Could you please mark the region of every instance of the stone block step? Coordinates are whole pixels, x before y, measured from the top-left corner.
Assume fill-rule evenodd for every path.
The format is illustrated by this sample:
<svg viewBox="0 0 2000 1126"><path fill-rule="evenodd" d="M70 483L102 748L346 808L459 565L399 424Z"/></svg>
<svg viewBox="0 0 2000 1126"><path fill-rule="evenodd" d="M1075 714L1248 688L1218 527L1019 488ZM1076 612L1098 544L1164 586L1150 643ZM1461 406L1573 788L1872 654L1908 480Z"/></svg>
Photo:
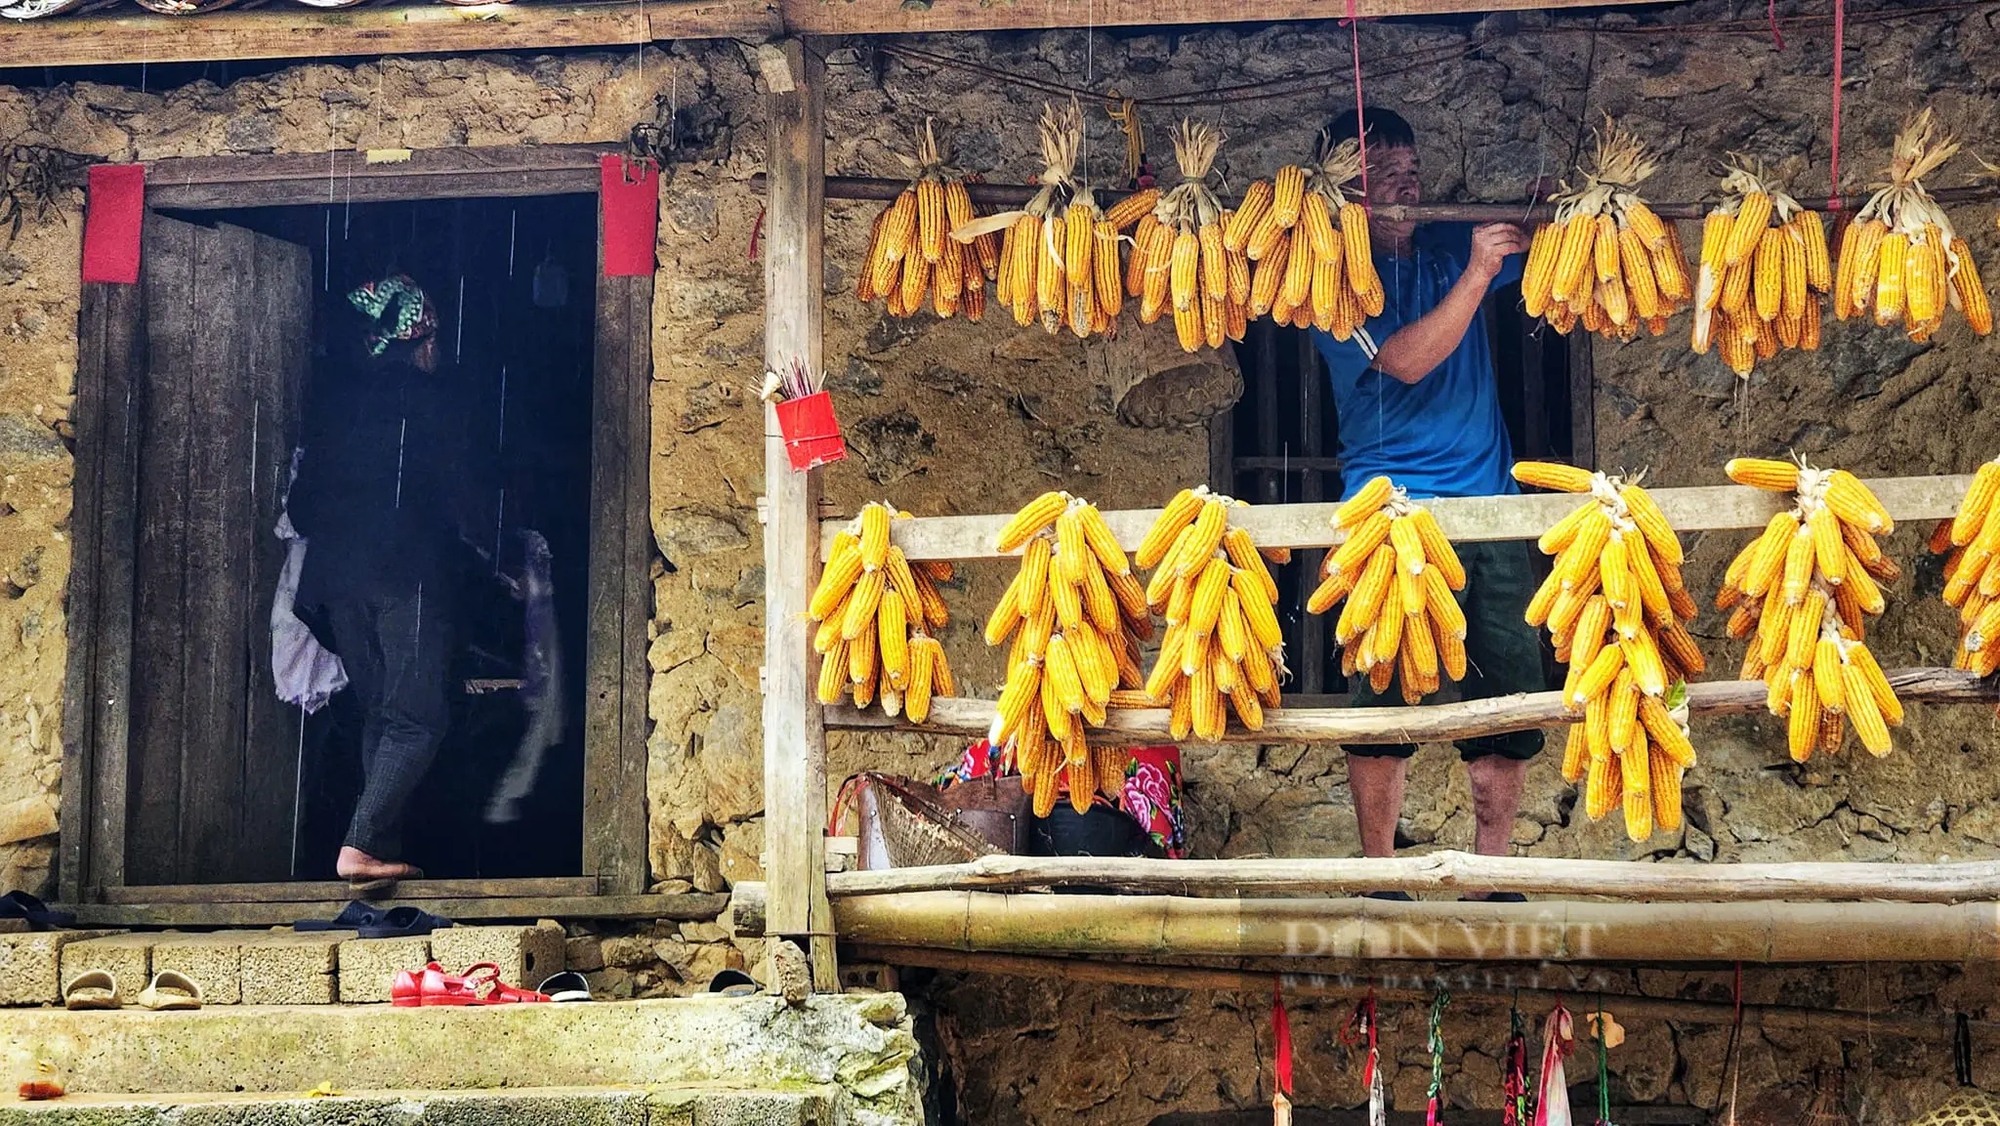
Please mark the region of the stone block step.
<svg viewBox="0 0 2000 1126"><path fill-rule="evenodd" d="M899 994L818 995L795 1007L774 996L731 998L714 995L642 1001L404 1009L381 1005L218 1006L192 1012L15 1010L0 1021L0 1062L47 1061L74 1095L143 1096L180 1091L291 1095L324 1086L355 1090L436 1091L669 1085L788 1091L832 1083L840 1089L842 1106L861 1107L883 1124L921 1121L912 1062L918 1050L903 999ZM708 1118L689 1110L688 1126L766 1119ZM169 1119L79 1119L73 1122L165 1122ZM175 1111L178 1126L212 1121ZM653 1107L645 1123L675 1123ZM259 1122L319 1121L279 1115ZM0 1126L11 1111L25 1104L0 1105ZM344 1121L387 1121L364 1116Z"/></svg>
<svg viewBox="0 0 2000 1126"><path fill-rule="evenodd" d="M534 1088L470 1091L360 1091L320 1097L297 1094L195 1094L132 1096L77 1095L40 1103L0 1103L0 1124L7 1126L303 1126L487 1126L504 1122L511 1126L830 1126L837 1121L840 1089L831 1085L780 1092L699 1085L647 1087Z"/></svg>

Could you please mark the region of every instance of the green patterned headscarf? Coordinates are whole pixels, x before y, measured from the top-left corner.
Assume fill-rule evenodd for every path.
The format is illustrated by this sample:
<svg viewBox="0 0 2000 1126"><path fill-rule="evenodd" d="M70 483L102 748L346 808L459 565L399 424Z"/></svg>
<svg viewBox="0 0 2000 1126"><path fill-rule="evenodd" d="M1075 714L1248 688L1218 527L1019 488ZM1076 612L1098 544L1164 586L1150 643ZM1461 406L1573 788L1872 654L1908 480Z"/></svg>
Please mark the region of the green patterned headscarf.
<svg viewBox="0 0 2000 1126"><path fill-rule="evenodd" d="M423 340L436 332L437 324L435 310L425 292L409 277L399 274L379 280L365 283L348 294L348 300L361 312L375 322L375 326L365 337L371 355L381 356L391 342L411 342Z"/></svg>

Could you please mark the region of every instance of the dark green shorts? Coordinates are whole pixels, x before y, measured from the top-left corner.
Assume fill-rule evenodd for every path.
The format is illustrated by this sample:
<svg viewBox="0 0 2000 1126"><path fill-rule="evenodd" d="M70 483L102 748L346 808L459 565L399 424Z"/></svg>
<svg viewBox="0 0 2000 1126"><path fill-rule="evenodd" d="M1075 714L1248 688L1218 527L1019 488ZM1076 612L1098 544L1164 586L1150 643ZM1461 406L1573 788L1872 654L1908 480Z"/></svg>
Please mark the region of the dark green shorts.
<svg viewBox="0 0 2000 1126"><path fill-rule="evenodd" d="M1536 630L1525 622L1525 611L1537 584L1529 542L1512 541L1454 545L1467 574L1466 588L1457 595L1467 617L1467 675L1456 689L1458 697L1467 700L1543 691L1551 687L1545 674L1541 641ZM1512 760L1529 760L1543 748L1544 734L1539 729L1459 740L1456 744L1464 761L1495 755ZM1351 679L1349 704L1358 707L1402 706L1399 689L1386 696L1374 693L1364 675ZM1415 744L1363 744L1344 747L1350 755L1410 758L1417 750ZM1442 690L1422 701L1427 704L1446 701L1455 689L1448 681Z"/></svg>

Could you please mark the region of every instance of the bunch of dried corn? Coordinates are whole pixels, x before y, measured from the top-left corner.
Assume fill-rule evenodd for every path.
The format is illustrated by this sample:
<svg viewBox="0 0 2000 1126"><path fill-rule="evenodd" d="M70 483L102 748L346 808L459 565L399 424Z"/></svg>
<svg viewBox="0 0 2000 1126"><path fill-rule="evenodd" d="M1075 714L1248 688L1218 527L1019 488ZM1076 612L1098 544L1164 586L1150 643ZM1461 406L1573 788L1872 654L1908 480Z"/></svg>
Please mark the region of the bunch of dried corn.
<svg viewBox="0 0 2000 1126"><path fill-rule="evenodd" d="M1622 808L1629 838L1643 842L1657 829L1675 831L1682 823L1682 774L1696 763L1682 704L1684 683L1705 671L1705 660L1685 624L1699 612L1681 577L1682 548L1663 512L1637 480L1551 463L1519 462L1512 471L1522 484L1591 496L1591 500L1562 519L1539 539L1540 550L1556 557L1552 573L1532 599L1525 616L1530 624L1549 628L1558 658L1569 665L1562 696L1566 708L1584 718L1569 729L1562 769L1566 781L1584 784L1585 813L1593 821Z"/></svg>
<svg viewBox="0 0 2000 1126"><path fill-rule="evenodd" d="M1239 502L1199 487L1178 493L1145 535L1134 556L1136 566L1155 568L1143 595L1150 610L1163 613L1167 624L1156 663L1144 685L1146 695L1170 706L1171 731L1176 740L1192 735L1209 743L1223 739L1227 725L1226 702L1246 730L1262 730L1264 709L1280 705L1280 680L1287 675L1281 631L1274 609L1279 593L1262 555L1246 530L1229 526L1228 513Z"/></svg>
<svg viewBox="0 0 2000 1126"><path fill-rule="evenodd" d="M2000 668L2000 564L1994 561L2000 553L2000 506L1993 503L2000 492L2000 459L1980 465L1955 517L1939 524L1931 536L1930 546L1933 553L1948 554L1944 568L1943 600L1960 611L1961 639L1953 665L1988 677Z"/></svg>
<svg viewBox="0 0 2000 1126"><path fill-rule="evenodd" d="M1834 283L1834 310L1840 319L1872 313L1878 325L1903 324L1912 340L1926 342L1941 325L1946 307L1959 308L1974 331L1981 336L1992 331L1991 307L1965 241L1957 236L1948 217L1920 182L1958 151L1958 143L1938 127L1928 107L1903 127L1895 140L1887 184L1878 189L1843 232Z"/></svg>
<svg viewBox="0 0 2000 1126"><path fill-rule="evenodd" d="M1865 747L1878 757L1891 749L1888 727L1900 724L1903 709L1863 641L1866 617L1881 614L1886 603L1878 583L1893 581L1901 572L1874 540L1894 528L1889 515L1869 489L1846 470L1825 471L1779 460L1736 458L1724 467L1728 477L1743 485L1796 495L1796 506L1773 517L1763 533L1736 556L1726 571L1716 606L1733 612L1726 627L1730 637L1751 639L1740 678L1765 680L1771 714L1788 718L1790 757L1799 762L1838 750L1849 721Z"/></svg>
<svg viewBox="0 0 2000 1126"><path fill-rule="evenodd" d="M807 616L818 624L812 648L823 657L818 680L818 700L830 705L849 693L856 707L864 708L878 700L887 716L903 714L918 724L927 718L933 696L955 696L955 681L941 645L932 634L948 624L948 612L937 584L952 578L950 563L922 561L911 563L890 539L891 520L910 518L885 503L870 502L848 528L837 534L820 580L810 599Z"/></svg>
<svg viewBox="0 0 2000 1126"><path fill-rule="evenodd" d="M1367 209L1349 196L1347 185L1362 173L1358 142L1351 139L1332 146L1323 133L1315 162L1305 166L1285 166L1270 180L1254 181L1224 227L1223 249L1256 262L1249 286L1249 316L1271 315L1278 324L1319 328L1344 341L1371 316L1381 313L1386 295L1373 261Z"/></svg>
<svg viewBox="0 0 2000 1126"><path fill-rule="evenodd" d="M1538 229L1531 242L1521 284L1527 314L1542 317L1557 331L1566 334L1577 325L1612 338L1630 339L1642 325L1655 337L1665 332L1669 317L1692 298L1683 251L1674 224L1662 221L1636 193L1636 187L1657 168L1636 137L1609 120L1598 133L1593 169L1582 173L1582 186L1552 196L1558 206L1553 220Z"/></svg>
<svg viewBox="0 0 2000 1126"><path fill-rule="evenodd" d="M1094 505L1053 490L1028 503L1011 518L998 536L999 551L1021 551L1021 568L987 621L985 636L989 646L1012 640L1006 678L988 741L1008 750L1033 798L1036 816L1048 816L1065 785L1073 808L1084 813L1099 789L1114 796L1121 792L1129 754L1124 747L1091 746L1086 727L1102 725L1115 692L1139 690L1145 680L1139 664L1140 643L1154 632L1143 591L1126 555Z"/></svg>
<svg viewBox="0 0 2000 1126"><path fill-rule="evenodd" d="M1082 113L1074 98L1064 107L1046 103L1038 129L1045 168L1037 179L1041 186L1023 209L1003 212L952 229L954 238L974 238L1005 231L997 254L996 297L1023 327L1038 321L1051 334L1068 327L1077 337L1113 333L1123 297L1123 279L1118 258L1121 224L1136 222L1143 211L1128 198L1108 213L1099 208L1093 190L1075 178L1075 170L1083 133Z"/></svg>
<svg viewBox="0 0 2000 1126"><path fill-rule="evenodd" d="M1219 348L1225 339L1240 341L1246 329L1251 288L1248 260L1240 249L1226 250L1223 233L1232 213L1225 211L1206 181L1223 136L1211 126L1184 120L1174 136L1174 151L1184 179L1161 199L1153 211L1139 219L1125 281L1130 295L1140 300L1140 321L1149 325L1171 311L1180 345L1189 353L1205 345Z"/></svg>
<svg viewBox="0 0 2000 1126"><path fill-rule="evenodd" d="M1706 354L1713 340L1722 358L1738 376L1747 377L1757 359L1772 357L1781 347L1813 351L1819 346L1822 315L1821 295L1832 289L1832 272L1821 219L1778 188L1763 171L1732 164L1721 182L1726 197L1704 220L1692 335L1693 351Z"/></svg>
<svg viewBox="0 0 2000 1126"><path fill-rule="evenodd" d="M968 320L980 321L985 311L985 281L998 273L999 236L988 233L962 242L951 233L978 218L962 174L949 167L943 159L929 118L915 139L916 156L898 156L913 169L913 183L875 217L863 268L857 271L856 297L865 304L881 297L890 316L912 317L924 307L927 293L937 316L948 318L962 311Z"/></svg>
<svg viewBox="0 0 2000 1126"><path fill-rule="evenodd" d="M1345 599L1335 630L1335 642L1342 647L1342 674L1365 673L1374 692L1383 693L1397 680L1405 703L1414 705L1441 688L1443 676L1461 680L1466 671L1466 620L1454 592L1464 589L1464 569L1431 512L1409 500L1386 476L1371 479L1336 509L1333 521L1336 545L1321 564L1322 581L1308 600L1307 612L1323 614Z"/></svg>

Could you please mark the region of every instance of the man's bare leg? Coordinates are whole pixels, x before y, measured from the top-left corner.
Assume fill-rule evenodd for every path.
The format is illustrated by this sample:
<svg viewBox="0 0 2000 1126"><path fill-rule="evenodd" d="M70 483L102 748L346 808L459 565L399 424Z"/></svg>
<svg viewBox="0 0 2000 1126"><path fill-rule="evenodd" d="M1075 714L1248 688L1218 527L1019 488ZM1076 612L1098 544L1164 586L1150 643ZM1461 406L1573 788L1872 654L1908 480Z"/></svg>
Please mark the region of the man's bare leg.
<svg viewBox="0 0 2000 1126"><path fill-rule="evenodd" d="M1389 857L1395 854L1395 832L1405 797L1408 759L1353 755L1347 755L1349 782L1358 823L1363 855L1369 857Z"/></svg>

